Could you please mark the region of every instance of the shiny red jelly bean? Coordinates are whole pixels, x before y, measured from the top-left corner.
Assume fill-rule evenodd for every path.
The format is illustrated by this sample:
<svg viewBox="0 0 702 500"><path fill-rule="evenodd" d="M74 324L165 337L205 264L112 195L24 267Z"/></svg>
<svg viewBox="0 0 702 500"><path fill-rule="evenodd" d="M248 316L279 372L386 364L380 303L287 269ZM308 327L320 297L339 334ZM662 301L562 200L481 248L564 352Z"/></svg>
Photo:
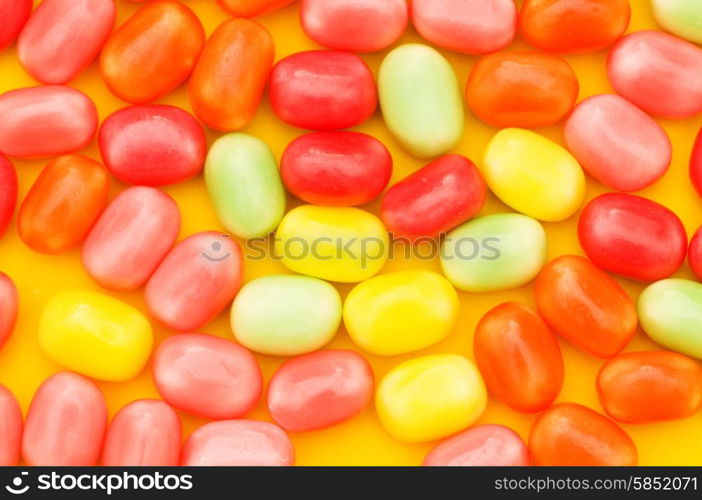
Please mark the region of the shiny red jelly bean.
<svg viewBox="0 0 702 500"><path fill-rule="evenodd" d="M683 224L675 213L660 204L634 195L619 193L606 193L592 200L582 211L578 225L578 234L581 246L590 259L598 266L607 271L640 281L655 281L669 277L678 269L685 259L687 248L687 238Z"/></svg>
<svg viewBox="0 0 702 500"><path fill-rule="evenodd" d="M276 64L271 74L270 97L274 112L285 122L297 127L315 130L331 130L342 129L358 125L369 119L376 110L378 100L375 80L366 63L356 55L339 51L308 51L294 54L285 58Z"/></svg>
<svg viewBox="0 0 702 500"><path fill-rule="evenodd" d="M17 466L19 461L22 432L22 414L18 403L13 394L4 386L0 384L0 466Z"/></svg>
<svg viewBox="0 0 702 500"><path fill-rule="evenodd" d="M386 147L374 137L362 133L342 131L308 133L301 136L289 144L282 157L280 169L283 181L287 189L300 199L312 204L332 206L351 206L367 203L380 194L389 182L392 172L392 158Z"/></svg>
<svg viewBox="0 0 702 500"><path fill-rule="evenodd" d="M486 424L470 428L439 443L425 458L423 462L423 466L528 466L530 462L528 449L522 438L510 429L502 425Z"/></svg>
<svg viewBox="0 0 702 500"><path fill-rule="evenodd" d="M17 201L18 191L18 182L16 172L11 162L4 156L0 153L0 237L3 236L13 216Z"/></svg>
<svg viewBox="0 0 702 500"><path fill-rule="evenodd" d="M699 195L702 196L702 130L701 128L694 145L690 162L690 175L692 183Z"/></svg>
<svg viewBox="0 0 702 500"><path fill-rule="evenodd" d="M32 10L33 0L0 0L0 19L2 19L2 23L0 23L0 51L5 50L17 37L28 20Z"/></svg>
<svg viewBox="0 0 702 500"><path fill-rule="evenodd" d="M5 343L12 333L14 329L18 313L19 301L16 287L12 279L4 273L0 272L0 348Z"/></svg>
<svg viewBox="0 0 702 500"><path fill-rule="evenodd" d="M692 271L699 280L702 280L702 227L699 227L691 239L688 249L688 262Z"/></svg>

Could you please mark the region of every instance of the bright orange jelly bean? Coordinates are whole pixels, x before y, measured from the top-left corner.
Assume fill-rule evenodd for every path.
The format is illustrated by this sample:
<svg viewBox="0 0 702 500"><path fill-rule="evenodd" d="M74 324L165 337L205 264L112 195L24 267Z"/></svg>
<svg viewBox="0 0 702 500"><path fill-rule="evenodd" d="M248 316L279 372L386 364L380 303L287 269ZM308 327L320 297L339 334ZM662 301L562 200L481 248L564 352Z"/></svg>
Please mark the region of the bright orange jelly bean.
<svg viewBox="0 0 702 500"><path fill-rule="evenodd" d="M295 0L217 0L221 7L232 15L238 17L252 17L272 12L281 8L293 2Z"/></svg>

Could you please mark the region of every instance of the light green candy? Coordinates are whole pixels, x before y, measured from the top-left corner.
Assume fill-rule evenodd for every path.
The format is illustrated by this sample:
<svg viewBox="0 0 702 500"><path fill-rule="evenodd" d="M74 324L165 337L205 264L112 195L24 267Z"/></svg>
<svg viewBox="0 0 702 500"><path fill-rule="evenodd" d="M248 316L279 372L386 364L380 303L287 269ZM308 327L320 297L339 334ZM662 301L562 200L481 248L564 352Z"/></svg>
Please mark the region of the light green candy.
<svg viewBox="0 0 702 500"><path fill-rule="evenodd" d="M520 286L532 280L539 272L545 263L547 254L547 239L543 227L533 218L520 214L508 213L480 217L460 226L449 233L442 244L441 263L444 273L454 286L465 291L476 292L503 290Z"/></svg>
<svg viewBox="0 0 702 500"><path fill-rule="evenodd" d="M380 103L385 121L389 129L410 153L420 158L430 158L438 156L455 147L462 138L464 127L464 108L456 75L447 60L436 49L420 44L406 44L395 49L386 56L381 65L378 79Z"/></svg>
<svg viewBox="0 0 702 500"><path fill-rule="evenodd" d="M208 190L216 211L221 222L228 231L241 238L251 238L265 236L276 228L284 214L286 199L275 158L267 145L255 137L240 133L234 133L223 136L213 143L208 153L205 168L205 179Z"/></svg>
<svg viewBox="0 0 702 500"><path fill-rule="evenodd" d="M695 43L702 44L702 0L652 0L652 6L655 19L663 28L678 36Z"/></svg>
<svg viewBox="0 0 702 500"><path fill-rule="evenodd" d="M702 359L702 284L693 281L682 279L665 279L649 285L641 294L638 301L638 309L639 319L642 329L656 342L672 350Z"/></svg>
<svg viewBox="0 0 702 500"><path fill-rule="evenodd" d="M337 290L327 282L311 277L296 275L268 275L249 282L240 290L233 304L231 312L231 328L237 341L253 351L265 354L285 356L299 355L319 349L329 342L335 335L341 320L342 304Z"/></svg>

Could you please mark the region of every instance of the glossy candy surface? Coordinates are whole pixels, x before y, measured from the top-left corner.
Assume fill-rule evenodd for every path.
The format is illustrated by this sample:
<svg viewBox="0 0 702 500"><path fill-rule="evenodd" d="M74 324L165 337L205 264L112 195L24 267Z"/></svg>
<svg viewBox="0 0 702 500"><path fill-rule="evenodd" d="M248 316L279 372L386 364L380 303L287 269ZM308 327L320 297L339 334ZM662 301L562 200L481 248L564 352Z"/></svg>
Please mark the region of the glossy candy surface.
<svg viewBox="0 0 702 500"><path fill-rule="evenodd" d="M6 274L0 271L0 349L13 332L16 322L19 306L19 302L17 289L12 279Z"/></svg>
<svg viewBox="0 0 702 500"><path fill-rule="evenodd" d="M701 128L694 145L690 162L690 175L692 183L699 195L702 196L702 128Z"/></svg>
<svg viewBox="0 0 702 500"><path fill-rule="evenodd" d="M4 386L0 384L0 466L17 466L19 461L22 433L22 413L18 403L13 394Z"/></svg>
<svg viewBox="0 0 702 500"><path fill-rule="evenodd" d="M18 181L15 169L12 163L4 156L0 152L0 238L4 235L6 230L9 225L14 213L17 201L18 193Z"/></svg>
<svg viewBox="0 0 702 500"><path fill-rule="evenodd" d="M663 28L680 37L697 44L702 44L702 31L700 28L702 25L702 4L696 0L652 0L651 3L654 16L656 20Z"/></svg>
<svg viewBox="0 0 702 500"><path fill-rule="evenodd" d="M689 265L698 280L702 280L702 231L699 227L691 239L688 249L687 256Z"/></svg>
<svg viewBox="0 0 702 500"><path fill-rule="evenodd" d="M0 26L0 51L4 50L11 44L12 44L21 31L30 16L33 4L33 0L0 0L0 19L4 20Z"/></svg>
<svg viewBox="0 0 702 500"><path fill-rule="evenodd" d="M218 4L225 10L232 15L236 17L252 17L267 14L286 6L295 0L217 0Z"/></svg>

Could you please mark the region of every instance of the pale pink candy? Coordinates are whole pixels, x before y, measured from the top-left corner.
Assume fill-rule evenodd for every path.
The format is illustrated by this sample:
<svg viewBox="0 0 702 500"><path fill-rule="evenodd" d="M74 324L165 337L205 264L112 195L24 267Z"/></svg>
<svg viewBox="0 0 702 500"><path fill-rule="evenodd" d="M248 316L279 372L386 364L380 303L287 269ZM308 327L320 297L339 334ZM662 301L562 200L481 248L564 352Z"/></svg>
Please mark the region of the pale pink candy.
<svg viewBox="0 0 702 500"><path fill-rule="evenodd" d="M441 442L425 457L423 465L428 466L525 466L529 465L529 454L526 444L515 432L505 426L488 424L474 427L453 436Z"/></svg>

